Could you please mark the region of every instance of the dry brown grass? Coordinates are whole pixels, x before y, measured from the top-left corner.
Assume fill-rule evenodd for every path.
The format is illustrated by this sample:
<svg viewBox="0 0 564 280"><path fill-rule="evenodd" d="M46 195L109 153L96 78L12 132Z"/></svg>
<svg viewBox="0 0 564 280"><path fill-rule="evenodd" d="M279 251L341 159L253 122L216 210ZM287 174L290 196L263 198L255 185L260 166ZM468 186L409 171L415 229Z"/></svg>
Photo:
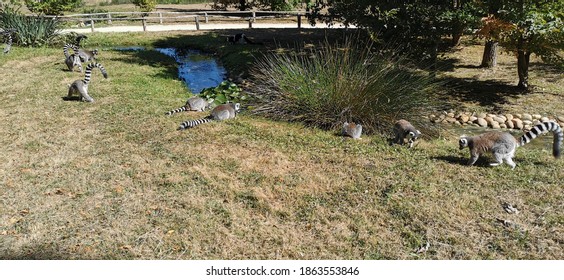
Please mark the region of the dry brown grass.
<svg viewBox="0 0 564 280"><path fill-rule="evenodd" d="M474 167L464 166L468 151L459 151L454 137L424 141L413 150L388 146L384 138L366 135L360 142L341 138L330 132L307 128L301 125L277 122L244 114L232 121L206 124L180 133L175 130L179 122L201 114L180 114L167 117L163 113L183 103L187 92L175 77L174 61L151 50L132 54L104 49L99 57L111 76L106 81L95 71L90 91L96 102L91 104L62 100L68 83L82 76L64 70L60 49L15 49L9 55L0 57L0 115L3 120L0 133L0 257L6 259L414 259L564 259L564 210L562 180L563 160L553 160L547 147L528 147L518 150L514 172L506 166L490 168L483 159ZM510 202L521 211L515 215L504 213L501 202ZM429 240L430 250L420 255L413 253ZM510 220L514 223L506 227L497 219ZM151 36L177 36L178 32Z"/></svg>
<svg viewBox="0 0 564 280"><path fill-rule="evenodd" d="M535 113L544 114L555 113L564 114L564 105L562 101L564 97L564 75L561 69L544 63L539 57L532 56L529 71L529 76L532 86L530 92L521 92L516 86L518 79L516 65L516 56L500 48L497 67L489 69L479 68L483 50L483 41L468 41L466 44L447 54L443 59L443 67L448 70L444 73L444 77L451 77L457 80L452 84L453 90L448 92L451 97L461 105L469 109L486 110L502 113Z"/></svg>

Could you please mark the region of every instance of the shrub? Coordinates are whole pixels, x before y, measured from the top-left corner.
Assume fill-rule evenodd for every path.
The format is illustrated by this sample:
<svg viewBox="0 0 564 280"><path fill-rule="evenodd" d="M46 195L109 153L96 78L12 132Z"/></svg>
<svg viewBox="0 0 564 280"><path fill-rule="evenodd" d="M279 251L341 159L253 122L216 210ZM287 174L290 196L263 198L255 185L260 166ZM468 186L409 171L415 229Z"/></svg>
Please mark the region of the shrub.
<svg viewBox="0 0 564 280"><path fill-rule="evenodd" d="M430 133L431 125L429 121L423 121L423 117L428 115L435 107L432 95L439 85L432 76L423 71L416 71L405 66L406 58L385 56L374 51L371 44L354 42L349 38L342 43L330 44L326 42L318 49L307 49L300 47L290 53L274 53L259 59L250 72L251 78L256 85L253 89L261 100L253 112L278 119L303 122L310 125L328 129L339 127L346 121L360 123L365 127L367 132L389 133L394 122L402 117Z"/></svg>
<svg viewBox="0 0 564 280"><path fill-rule="evenodd" d="M74 9L82 5L83 0L52 0L48 1L34 0L25 0L24 2L29 10L34 13L50 15L62 15L64 11L69 11Z"/></svg>
<svg viewBox="0 0 564 280"><path fill-rule="evenodd" d="M25 16L16 8L8 5L1 8L0 13L0 27L4 29L14 29L15 33L13 36L14 44L22 46L29 46L36 47L51 44L56 41L60 31L61 21L57 18L47 18L43 16Z"/></svg>
<svg viewBox="0 0 564 280"><path fill-rule="evenodd" d="M215 87L206 88L201 91L199 95L200 96L210 102L215 106L229 102L236 103L240 103L248 100L249 96L241 90L242 89L235 84L228 81L224 81Z"/></svg>
<svg viewBox="0 0 564 280"><path fill-rule="evenodd" d="M141 8L139 9L144 12L148 12L152 11L156 8L157 2L156 0L131 0L131 4L132 3L137 6Z"/></svg>

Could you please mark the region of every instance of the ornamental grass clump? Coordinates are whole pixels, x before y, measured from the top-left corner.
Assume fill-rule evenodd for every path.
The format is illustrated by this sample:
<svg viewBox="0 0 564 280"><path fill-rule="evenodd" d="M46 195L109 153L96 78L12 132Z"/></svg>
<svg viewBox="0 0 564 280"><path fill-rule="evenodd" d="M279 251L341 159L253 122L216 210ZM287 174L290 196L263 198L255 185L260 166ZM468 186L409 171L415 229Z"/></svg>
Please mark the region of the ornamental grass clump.
<svg viewBox="0 0 564 280"><path fill-rule="evenodd" d="M0 8L0 28L7 30L14 30L15 32L13 36L14 44L21 46L38 47L52 44L58 41L61 29L61 21L57 18L49 18L41 15L33 16L27 16L21 13L18 8L15 8L9 4Z"/></svg>
<svg viewBox="0 0 564 280"><path fill-rule="evenodd" d="M298 47L294 52L272 53L258 60L251 70L251 76L256 86L255 90L261 101L254 110L256 113L282 120L302 122L314 126L327 129L334 129L341 126L344 121L361 123L367 132L388 133L395 121L401 118L407 119L422 130L430 130L431 123L424 119L435 107L433 95L440 85L429 73L409 67L406 58L388 56L372 47L371 43L359 43L359 40L346 39L341 43L322 43L320 47L310 48Z"/></svg>

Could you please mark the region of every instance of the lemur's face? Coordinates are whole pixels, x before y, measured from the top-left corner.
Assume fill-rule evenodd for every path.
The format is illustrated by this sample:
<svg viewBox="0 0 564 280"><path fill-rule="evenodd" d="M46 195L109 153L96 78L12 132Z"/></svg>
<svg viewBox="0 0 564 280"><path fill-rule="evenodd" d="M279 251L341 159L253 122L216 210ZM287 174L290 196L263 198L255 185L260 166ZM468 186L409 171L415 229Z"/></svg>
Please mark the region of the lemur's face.
<svg viewBox="0 0 564 280"><path fill-rule="evenodd" d="M468 147L468 140L465 138L460 138L459 143L459 149L461 149L461 150L465 148L466 147Z"/></svg>

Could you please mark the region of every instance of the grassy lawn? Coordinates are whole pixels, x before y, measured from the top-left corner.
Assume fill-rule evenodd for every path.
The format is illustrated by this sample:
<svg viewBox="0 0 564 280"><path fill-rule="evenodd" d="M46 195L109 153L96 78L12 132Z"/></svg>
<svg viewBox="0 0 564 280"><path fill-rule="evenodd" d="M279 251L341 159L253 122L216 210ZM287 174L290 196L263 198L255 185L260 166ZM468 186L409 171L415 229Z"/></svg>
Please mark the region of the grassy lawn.
<svg viewBox="0 0 564 280"><path fill-rule="evenodd" d="M479 160L476 167L465 166L469 151L458 149L458 133L446 127L439 138L422 140L414 149L388 145L384 137L374 135L355 141L337 136L335 131L324 131L293 123L277 122L244 112L234 120L207 124L185 131L175 131L181 121L207 115L203 113L188 113L165 116L166 111L183 105L189 93L177 76L175 60L153 50L126 52L113 50L112 46L210 46L234 76L246 71L252 57L267 48L274 49L274 37L289 45L300 38L314 42L325 35L293 31L281 36L276 30L252 30L248 35L258 41L265 42L265 46L227 46L222 33L176 32L89 35L86 46L101 49L99 60L109 72L107 81L95 68L89 91L96 103L64 101L69 83L84 76L66 71L61 48L13 48L9 55L0 55L0 115L3 120L0 133L0 258L7 259L564 259L564 191L562 187L564 161L552 158L550 144L517 149L515 171L505 165L494 168L487 166L488 157ZM518 94L511 91L516 81L515 59L506 53L500 57L500 67L490 70L462 66L479 65L481 46L468 44L459 51L447 54L443 63L453 66L439 75L453 81L447 92L452 108L515 113L536 111L550 115L564 115L562 73L538 62L532 67L531 82L539 87L532 94ZM521 212L509 215L502 207L503 202L513 204ZM416 250L427 242L431 245L426 252L417 254Z"/></svg>

